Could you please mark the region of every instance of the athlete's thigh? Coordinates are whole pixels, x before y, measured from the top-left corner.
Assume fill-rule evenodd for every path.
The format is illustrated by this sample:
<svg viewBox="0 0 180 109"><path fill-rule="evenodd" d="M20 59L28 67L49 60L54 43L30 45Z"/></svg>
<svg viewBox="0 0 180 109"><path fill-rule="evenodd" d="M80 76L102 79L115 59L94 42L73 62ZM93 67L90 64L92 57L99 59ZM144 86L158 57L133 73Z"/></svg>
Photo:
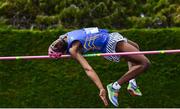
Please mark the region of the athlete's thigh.
<svg viewBox="0 0 180 109"><path fill-rule="evenodd" d="M139 50L137 48L130 44L125 42L118 42L116 49L116 52L139 52ZM139 64L139 63L143 63L149 61L145 56L141 54L142 55L131 55L121 56L123 57L128 61Z"/></svg>
<svg viewBox="0 0 180 109"><path fill-rule="evenodd" d="M127 42L132 45L138 49L139 49L139 45L131 40L128 39Z"/></svg>

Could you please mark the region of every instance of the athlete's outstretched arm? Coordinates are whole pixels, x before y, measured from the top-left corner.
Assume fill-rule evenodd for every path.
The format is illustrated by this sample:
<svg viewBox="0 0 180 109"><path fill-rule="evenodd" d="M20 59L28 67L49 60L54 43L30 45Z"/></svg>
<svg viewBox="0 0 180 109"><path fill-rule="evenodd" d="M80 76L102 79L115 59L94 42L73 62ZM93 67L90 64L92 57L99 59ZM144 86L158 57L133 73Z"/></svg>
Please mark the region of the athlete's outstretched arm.
<svg viewBox="0 0 180 109"><path fill-rule="evenodd" d="M108 104L106 97L106 92L99 77L98 76L91 66L89 64L85 58L84 58L80 52L81 46L80 42L79 41L75 41L72 45L72 46L69 50L70 53L72 57L78 61L84 69L86 73L92 80L96 85L99 89L100 90L100 94L99 95L103 101L105 106L109 105Z"/></svg>

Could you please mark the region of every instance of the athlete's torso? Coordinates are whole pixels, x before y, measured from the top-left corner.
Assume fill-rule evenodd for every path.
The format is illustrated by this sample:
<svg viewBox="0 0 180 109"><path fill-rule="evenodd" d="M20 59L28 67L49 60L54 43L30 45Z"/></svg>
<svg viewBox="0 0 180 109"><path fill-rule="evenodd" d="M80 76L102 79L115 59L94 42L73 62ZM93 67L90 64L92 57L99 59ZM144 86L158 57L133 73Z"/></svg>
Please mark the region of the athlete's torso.
<svg viewBox="0 0 180 109"><path fill-rule="evenodd" d="M99 29L96 27L92 28L86 28L72 31L67 33L68 47L68 51L69 53L69 48L71 47L73 42L75 41L79 41L81 44L83 48L83 53L90 51L99 52L103 52L109 39L109 34L107 30L103 29Z"/></svg>

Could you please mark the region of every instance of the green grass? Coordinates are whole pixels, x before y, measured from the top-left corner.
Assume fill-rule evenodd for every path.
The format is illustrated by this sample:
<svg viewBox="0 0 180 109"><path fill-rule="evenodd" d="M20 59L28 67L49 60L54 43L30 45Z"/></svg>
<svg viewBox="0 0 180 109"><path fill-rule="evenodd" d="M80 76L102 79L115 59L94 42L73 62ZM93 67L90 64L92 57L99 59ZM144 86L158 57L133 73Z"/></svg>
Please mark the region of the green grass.
<svg viewBox="0 0 180 109"><path fill-rule="evenodd" d="M27 107L25 108L40 107L44 108L47 107L75 107L79 108L84 107L103 107L103 104L98 96L98 89L86 75L81 66L77 62L72 59L51 60L45 59L43 60L27 60L5 61L0 61L0 107ZM158 107L165 108L175 108L180 107L180 81L180 54L174 54L170 55L164 54L157 55L147 55L152 64L149 70L137 78L138 85L143 93L142 97L131 97L126 90L127 84L123 85L120 91L119 101L120 107L131 108L139 108L143 107L148 108ZM47 49L50 43L63 31L47 31L43 32L37 31L0 30L0 56L19 55L43 55L47 54ZM161 30L130 30L122 31L122 34L135 41L138 42L142 50L171 49L180 49L180 29L163 29ZM100 57L92 57L87 59L92 66L99 75L99 76L103 82L104 86L111 82L115 81L127 71L127 64L123 61L119 63L112 63ZM111 103L109 107L113 107Z"/></svg>

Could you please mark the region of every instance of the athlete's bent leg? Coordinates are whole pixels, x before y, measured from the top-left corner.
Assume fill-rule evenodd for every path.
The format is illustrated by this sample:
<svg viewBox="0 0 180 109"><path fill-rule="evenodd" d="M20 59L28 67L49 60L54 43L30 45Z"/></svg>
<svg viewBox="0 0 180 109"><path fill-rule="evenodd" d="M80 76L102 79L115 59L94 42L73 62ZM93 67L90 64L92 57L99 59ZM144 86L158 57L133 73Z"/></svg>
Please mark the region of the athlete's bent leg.
<svg viewBox="0 0 180 109"><path fill-rule="evenodd" d="M128 61L134 63L135 65L130 68L129 71L124 74L118 81L119 85L121 85L126 82L129 81L129 80L134 78L143 72L149 67L150 63L150 61L143 55L128 55L126 56L121 56L123 57ZM117 43L116 52L138 52L139 50L135 47L128 43L124 42L119 42Z"/></svg>
<svg viewBox="0 0 180 109"><path fill-rule="evenodd" d="M129 81L127 89L130 94L130 95L135 96L142 96L142 92L141 92L139 87L136 82L135 78L134 78L130 80ZM140 49L138 44L130 40L127 40L128 43L135 47L139 50ZM128 62L128 68L130 71L131 67L132 67L136 65L136 64L129 61Z"/></svg>
<svg viewBox="0 0 180 109"><path fill-rule="evenodd" d="M134 64L129 68L129 71L122 76L117 82L109 84L110 85L107 85L108 96L111 102L114 106L118 106L119 105L118 102L118 92L121 87L122 84L129 81L130 80L134 78L138 75L144 71L149 67L150 63L148 59L143 55L131 55L127 56L122 56L129 62ZM138 52L139 50L137 48L130 44L126 42L118 42L116 48L116 52Z"/></svg>

